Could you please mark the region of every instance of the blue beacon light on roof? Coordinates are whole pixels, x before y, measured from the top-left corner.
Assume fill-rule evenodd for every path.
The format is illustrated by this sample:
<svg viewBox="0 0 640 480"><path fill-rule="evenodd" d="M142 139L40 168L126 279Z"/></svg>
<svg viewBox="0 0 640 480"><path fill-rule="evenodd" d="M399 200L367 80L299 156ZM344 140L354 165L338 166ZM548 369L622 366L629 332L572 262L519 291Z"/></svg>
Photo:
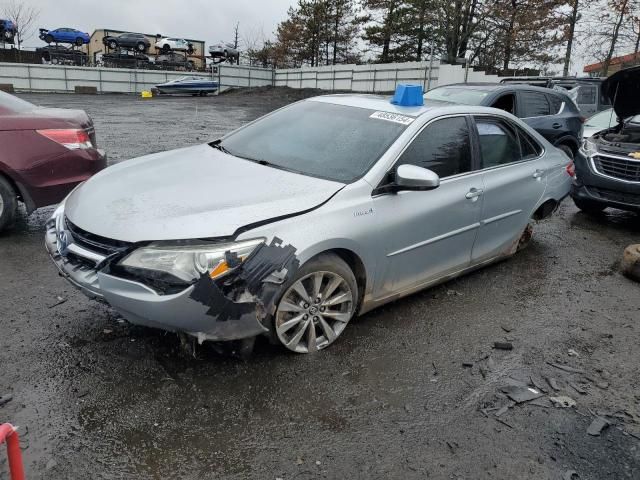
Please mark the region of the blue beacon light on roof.
<svg viewBox="0 0 640 480"><path fill-rule="evenodd" d="M392 104L400 106L420 106L424 105L423 94L423 89L421 85L399 84L396 88L395 93L391 101Z"/></svg>

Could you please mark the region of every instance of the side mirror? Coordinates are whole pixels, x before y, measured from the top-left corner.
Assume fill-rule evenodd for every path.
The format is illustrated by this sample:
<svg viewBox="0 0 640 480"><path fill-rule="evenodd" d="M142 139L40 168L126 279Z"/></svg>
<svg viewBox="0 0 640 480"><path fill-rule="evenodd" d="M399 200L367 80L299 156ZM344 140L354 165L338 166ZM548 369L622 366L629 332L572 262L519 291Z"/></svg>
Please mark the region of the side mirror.
<svg viewBox="0 0 640 480"><path fill-rule="evenodd" d="M431 190L437 188L440 184L440 178L435 172L415 165L403 164L396 169L395 180L395 191L406 190L414 190L418 191Z"/></svg>

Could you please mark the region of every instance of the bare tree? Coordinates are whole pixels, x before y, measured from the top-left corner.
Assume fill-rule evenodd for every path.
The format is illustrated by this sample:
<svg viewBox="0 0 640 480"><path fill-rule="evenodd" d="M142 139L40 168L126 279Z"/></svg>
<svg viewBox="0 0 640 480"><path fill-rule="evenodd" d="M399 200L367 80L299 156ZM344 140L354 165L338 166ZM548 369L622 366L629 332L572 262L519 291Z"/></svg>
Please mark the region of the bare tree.
<svg viewBox="0 0 640 480"><path fill-rule="evenodd" d="M40 10L28 4L23 0L9 0L4 4L2 9L3 15L15 24L17 30L15 40L18 48L20 51L23 42L29 39L33 34L33 27L40 13Z"/></svg>

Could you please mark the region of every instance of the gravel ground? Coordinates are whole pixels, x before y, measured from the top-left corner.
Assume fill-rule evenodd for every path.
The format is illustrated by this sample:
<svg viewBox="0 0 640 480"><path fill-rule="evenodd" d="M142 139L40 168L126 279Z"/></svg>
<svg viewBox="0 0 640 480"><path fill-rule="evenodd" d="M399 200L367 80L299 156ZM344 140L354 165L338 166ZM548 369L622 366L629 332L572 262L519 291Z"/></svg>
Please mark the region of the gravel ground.
<svg viewBox="0 0 640 480"><path fill-rule="evenodd" d="M0 395L13 394L13 400L0 407L0 420L19 425L29 479L210 479L402 478L407 479L561 479L574 469L581 479L640 479L640 305L638 284L622 276L616 267L626 245L639 242L640 217L615 211L596 218L583 215L567 200L553 218L536 226L533 244L514 258L388 305L355 320L335 345L317 355L298 356L261 342L245 362L219 353L211 344L198 348L196 358L185 357L175 335L128 325L106 306L90 301L57 275L43 248L44 223L52 208L39 210L0 236ZM263 89L205 98L162 98L144 101L130 96L22 95L40 105L83 108L94 118L100 144L108 151L112 163L147 153L204 142L278 107L314 92ZM501 390L505 385L541 386L547 393L535 402L512 405ZM598 437L586 433L594 417L603 415L610 424ZM574 408L554 408L547 397L566 394L578 403ZM494 341L512 342L513 350L493 350ZM8 478L6 461L0 458L0 479Z"/></svg>

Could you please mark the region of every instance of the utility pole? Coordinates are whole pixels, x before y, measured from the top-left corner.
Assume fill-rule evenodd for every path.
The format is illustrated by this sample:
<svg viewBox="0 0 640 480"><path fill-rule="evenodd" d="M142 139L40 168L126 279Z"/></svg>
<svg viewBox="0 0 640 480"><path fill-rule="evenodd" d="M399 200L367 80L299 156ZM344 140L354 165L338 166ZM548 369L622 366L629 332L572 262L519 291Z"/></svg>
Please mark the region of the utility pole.
<svg viewBox="0 0 640 480"><path fill-rule="evenodd" d="M235 27L234 45L234 49L238 50L239 38L239 23L238 21Z"/></svg>

